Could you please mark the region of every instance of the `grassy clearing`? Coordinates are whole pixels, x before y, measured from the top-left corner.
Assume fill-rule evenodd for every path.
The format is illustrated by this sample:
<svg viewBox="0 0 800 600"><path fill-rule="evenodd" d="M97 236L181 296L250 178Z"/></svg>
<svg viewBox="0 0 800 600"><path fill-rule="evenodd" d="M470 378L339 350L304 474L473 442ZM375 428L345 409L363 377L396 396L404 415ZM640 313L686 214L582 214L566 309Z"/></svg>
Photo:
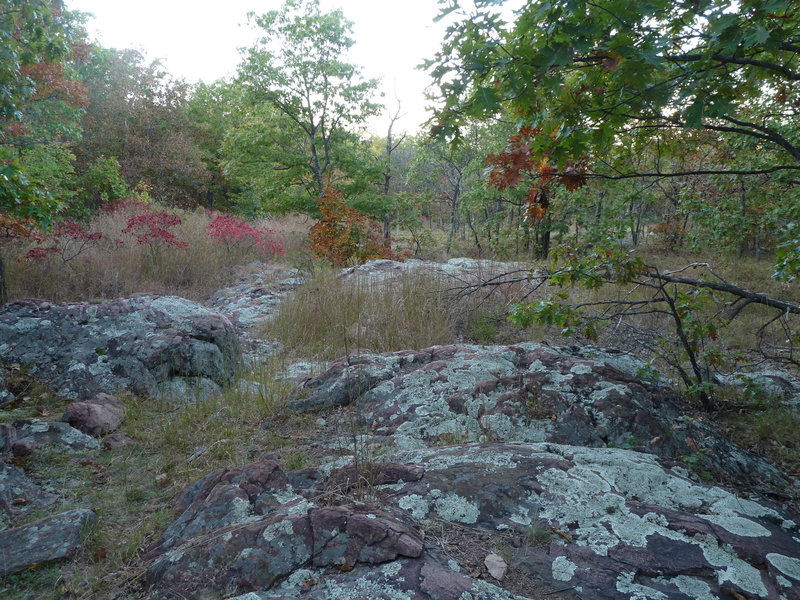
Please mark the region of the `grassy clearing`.
<svg viewBox="0 0 800 600"><path fill-rule="evenodd" d="M446 291L454 286L453 280L433 273L410 272L382 281L368 281L357 278L340 278L336 270L321 268L294 295L284 303L275 318L264 326L263 336L280 341L288 354L323 360L331 360L358 350L368 349L375 352L386 352L460 342L488 344L516 342L534 338L540 329L521 330L507 321L507 308L516 299L519 289L500 288L488 298L478 294L462 297Z"/></svg>

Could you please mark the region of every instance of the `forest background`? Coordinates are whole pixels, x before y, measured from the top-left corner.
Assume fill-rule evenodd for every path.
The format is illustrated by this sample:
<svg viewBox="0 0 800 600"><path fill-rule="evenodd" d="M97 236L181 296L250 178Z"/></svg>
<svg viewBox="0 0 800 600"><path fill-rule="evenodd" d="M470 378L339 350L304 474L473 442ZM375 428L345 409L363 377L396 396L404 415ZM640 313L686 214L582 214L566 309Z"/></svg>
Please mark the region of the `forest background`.
<svg viewBox="0 0 800 600"><path fill-rule="evenodd" d="M283 253L292 242L252 219L292 214L309 218L310 240L289 249L294 262L313 256L340 266L375 258L470 256L503 260L543 261L553 286L635 285L645 296L584 301L565 298L515 306L511 315L520 326L540 322L596 340L599 325L652 313L670 318L680 344L683 381L704 396L721 353L712 348L720 330L758 304L776 313L759 313L758 347L772 359L796 363L797 338L790 321L799 310L791 295L800 266L797 177L800 166L798 70L800 11L796 2L652 1L632 7L610 0L599 5L571 0L527 4L506 22L494 2L439 2L447 30L441 51L423 66L431 75L432 120L419 133L396 130L403 107L376 96L377 84L347 60L353 26L339 9L326 13L315 0L287 0L282 9L248 17L262 37L243 52L236 78L191 86L136 51L101 47L86 37L87 16L51 0L9 0L0 15L3 44L0 120L2 248L0 299L45 295L60 300L114 296L135 291L165 291L203 279L208 287L184 293L199 299L225 278L245 249L267 258ZM749 291L747 281L730 281L705 264L718 256L742 272L739 260L755 259L758 293ZM681 282L663 253L681 254L709 271ZM366 120L384 113L386 135L369 133ZM215 243L226 251L201 267L188 256L210 256ZM88 260L100 250L117 259Z"/></svg>

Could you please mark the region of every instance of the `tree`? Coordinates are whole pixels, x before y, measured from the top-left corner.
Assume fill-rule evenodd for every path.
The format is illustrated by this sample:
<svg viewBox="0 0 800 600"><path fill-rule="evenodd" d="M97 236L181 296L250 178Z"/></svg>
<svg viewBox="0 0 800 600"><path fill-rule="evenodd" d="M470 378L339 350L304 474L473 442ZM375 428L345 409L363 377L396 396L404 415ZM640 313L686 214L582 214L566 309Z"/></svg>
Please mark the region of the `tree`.
<svg viewBox="0 0 800 600"><path fill-rule="evenodd" d="M363 79L358 67L344 61L343 57L354 42L350 36L352 25L339 10L322 13L317 0L288 0L281 11L272 11L260 16L251 13L250 18L265 33L256 45L248 50L239 69L238 80L246 92L252 115L259 127L239 132L233 143L228 168L243 173L256 164L263 177L256 192L274 210L297 209L297 203L281 207L281 193L294 185L307 191L304 208L308 213L315 210L314 201L324 195L326 186L338 171L340 178L348 179L362 163L353 156L366 149L356 134L367 118L378 113L380 106L371 100L378 81ZM247 150L242 153L236 152L240 145ZM251 119L244 127L254 124Z"/></svg>
<svg viewBox="0 0 800 600"><path fill-rule="evenodd" d="M506 149L493 155L490 181L500 189L528 186L528 216L533 221L546 218L552 198L563 190L579 190L591 179L608 180L648 179L651 185L703 175L703 191L665 185L662 194L673 197L676 215L693 208L691 202L705 201L707 191L728 189L736 177L755 176L759 186L779 184L788 194L788 208L764 207L776 231L782 219L786 225L778 269L786 278L800 274L800 240L790 226L797 213L797 173L800 169L799 89L800 12L793 0L652 0L635 4L617 0L551 0L526 3L509 26L491 6L501 2L477 0L478 13L466 14L456 0L448 0L442 15L457 15L441 51L429 65L440 92L440 102L432 132L458 142L471 119L502 118L516 123ZM775 310L758 333L779 322L786 344L771 350L773 357L796 363L797 336L788 317L800 314L800 306L721 280L711 268L694 278L677 271L665 273L616 249L597 246L586 253L565 251L565 265L551 271L546 281L555 286L581 285L593 289L608 283L636 286L647 295L576 304L564 294L519 307L515 315L521 325L534 321L561 326L568 333L581 328L588 338L596 337L598 324L659 313L671 321L674 335L665 345L687 387L697 391L705 407L712 407L713 368L719 358L712 347L722 323L734 320L747 306L759 304ZM729 231L742 231L742 218L722 227L719 212L731 213L731 204L719 201L717 213L706 221ZM717 153L699 154L701 136L706 147L732 149L736 159ZM739 214L752 214L752 199L739 195Z"/></svg>
<svg viewBox="0 0 800 600"><path fill-rule="evenodd" d="M74 29L70 27L70 17L64 13L62 3L56 0L8 0L0 10L0 119L0 239L30 236L34 234L36 225L48 225L64 204L64 199L53 196L29 179L20 160L20 147L31 144L31 139L22 144L21 139L29 136L39 122L44 104L51 107L54 101L61 108L79 103L81 90L79 84L65 76L64 61L72 49ZM8 296L3 260L0 255L0 304L6 303Z"/></svg>
<svg viewBox="0 0 800 600"><path fill-rule="evenodd" d="M537 133L530 140L532 153L549 160L560 170L590 154L598 166L624 132L635 131L648 138L676 128L701 129L758 140L765 147L780 150L776 163L753 172L800 171L800 134L793 121L799 114L797 85L800 75L795 64L800 53L800 15L793 0L654 0L632 4L621 0L554 0L527 3L509 27L495 13L483 12L466 16L450 28L442 51L431 64L443 103L438 112L435 130L456 136L466 117L487 117L509 109L516 119ZM460 11L458 0L449 0L445 13ZM603 174L608 177L643 176L638 173ZM499 2L482 1L475 3L482 8Z"/></svg>

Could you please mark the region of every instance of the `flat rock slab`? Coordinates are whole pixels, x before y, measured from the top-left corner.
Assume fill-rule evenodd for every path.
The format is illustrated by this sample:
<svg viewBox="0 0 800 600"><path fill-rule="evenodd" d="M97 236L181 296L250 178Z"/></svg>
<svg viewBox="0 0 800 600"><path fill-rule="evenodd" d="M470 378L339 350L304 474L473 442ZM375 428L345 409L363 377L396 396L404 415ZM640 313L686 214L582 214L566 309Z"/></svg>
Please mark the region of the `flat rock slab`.
<svg viewBox="0 0 800 600"><path fill-rule="evenodd" d="M0 532L0 577L23 571L31 566L73 557L80 546L83 534L93 525L96 519L95 513L86 509L77 509L42 519L26 525Z"/></svg>
<svg viewBox="0 0 800 600"><path fill-rule="evenodd" d="M476 444L464 446L403 452L396 459L418 463L426 473L417 481L377 487L387 493L390 502L423 522L432 518L484 530L505 531L535 527L559 533L549 545L540 551L523 552L516 560L530 569L531 575L574 588L581 598L618 600L633 599L705 600L735 597L733 591L745 598L800 599L800 521L782 508L766 502L738 497L723 489L699 484L680 468L669 468L651 455L619 449L596 449L550 444Z"/></svg>
<svg viewBox="0 0 800 600"><path fill-rule="evenodd" d="M531 267L525 263L514 262L510 263L460 257L450 259L445 262L439 262L410 259L401 262L386 259L372 260L363 264L341 270L340 277L348 279L357 279L375 282L388 280L401 275L423 273L450 279L466 285L492 279L497 283L520 279L531 273Z"/></svg>
<svg viewBox="0 0 800 600"><path fill-rule="evenodd" d="M161 397L166 388L210 388L215 391L232 380L240 356L236 330L225 316L188 300L169 296L136 295L132 297L93 303L89 302L58 304L37 300L29 300L8 304L0 308L0 359L25 365L31 374L48 382L60 395L72 399L88 399L100 392L111 393L124 390L153 397Z"/></svg>
<svg viewBox="0 0 800 600"><path fill-rule="evenodd" d="M291 405L296 410L317 410L350 405L363 421L363 429L400 449L476 441L552 442L593 447L624 447L675 459L689 458L725 481L781 492L788 484L781 473L765 461L734 444L697 419L685 418L675 403L668 382L630 355L598 348L555 348L533 342L509 346L446 345L415 351L354 355L334 361L327 371L302 383L294 393Z"/></svg>
<svg viewBox="0 0 800 600"><path fill-rule="evenodd" d="M552 444L488 443L404 451L395 456L398 461L345 466L338 469L320 467L284 474L274 461L262 461L239 469L216 471L189 487L176 503L179 516L149 554L150 565L145 580L150 599L170 598L176 593L188 598L239 596L239 600L268 600L280 598L422 600L517 600L542 596L515 594L506 581L541 581L542 594L562 600L595 599L710 600L736 597L800 600L800 521L782 507L696 482L687 471L647 454L612 448L589 448ZM474 579L481 573L465 573L441 546L443 523L480 535L521 536L532 530L548 532L545 544L505 546L508 570L500 583L487 572L483 581ZM368 479L370 502L358 501L358 483ZM481 561L494 548L489 542L478 550Z"/></svg>

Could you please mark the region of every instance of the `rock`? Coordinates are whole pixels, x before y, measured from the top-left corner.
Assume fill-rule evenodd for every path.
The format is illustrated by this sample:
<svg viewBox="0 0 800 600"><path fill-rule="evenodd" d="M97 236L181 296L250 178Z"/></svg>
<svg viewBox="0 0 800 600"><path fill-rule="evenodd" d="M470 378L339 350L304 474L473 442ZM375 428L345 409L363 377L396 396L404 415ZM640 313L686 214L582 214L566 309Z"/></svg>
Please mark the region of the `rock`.
<svg viewBox="0 0 800 600"><path fill-rule="evenodd" d="M508 569L508 565L502 557L495 553L491 553L485 557L484 563L490 575L499 581L503 579Z"/></svg>
<svg viewBox="0 0 800 600"><path fill-rule="evenodd" d="M574 586L582 598L604 599L663 598L678 600L731 597L732 590L743 597L800 599L800 521L780 507L758 500L741 498L725 490L696 483L682 469L665 466L654 456L620 449L588 448L541 443L537 444L480 444L402 452L397 459L416 462L425 470L420 481L380 487L389 503L406 510L424 526L429 519L435 532L438 519L485 531L525 533L531 527L557 532L546 547L523 546L512 562L522 564L530 577L547 580L562 587Z"/></svg>
<svg viewBox="0 0 800 600"><path fill-rule="evenodd" d="M7 425L0 424L0 452L5 452L10 451L17 439L17 433L14 427Z"/></svg>
<svg viewBox="0 0 800 600"><path fill-rule="evenodd" d="M285 476L274 461L263 461L240 469L215 472L190 487L176 503L181 515L166 531L161 541L149 554L153 559L146 578L152 597L168 596L177 592L187 597L218 596L267 588L299 569L308 566L319 568L334 567L349 570L359 564L379 564L403 557L419 557L423 549L423 542L407 523L388 512L353 503L334 506L319 505L292 491Z"/></svg>
<svg viewBox="0 0 800 600"><path fill-rule="evenodd" d="M20 527L0 531L0 577L19 572L34 566L72 557L79 548L83 534L94 524L96 517L92 511L85 509L77 509L42 519Z"/></svg>
<svg viewBox="0 0 800 600"><path fill-rule="evenodd" d="M55 495L45 491L27 476L24 471L20 468L0 463L0 512L0 529L4 528L8 522L15 520L36 509L52 504L56 499Z"/></svg>
<svg viewBox="0 0 800 600"><path fill-rule="evenodd" d="M7 388L4 377L0 376L0 408L8 405L14 402L16 399L15 395Z"/></svg>
<svg viewBox="0 0 800 600"><path fill-rule="evenodd" d="M362 476L371 480L372 498L380 498L380 507L353 500L354 465L325 473L324 467L284 474L274 461L262 461L240 469L216 471L189 487L175 504L180 515L148 555L150 562L145 581L151 598L238 596L239 600L304 599L408 599L429 600L566 598L698 600L739 596L792 600L800 599L800 521L777 505L695 482L684 469L667 464L655 456L616 448L585 448L547 443L491 443L402 451L396 457L403 462L361 464ZM507 586L511 580L541 583L541 592L523 596L474 578L477 573L463 573L449 553L473 552L467 534L524 539L534 530L546 532L546 544L525 543L506 546L512 560L481 554L491 577ZM446 554L439 549L444 523L452 524L457 540Z"/></svg>
<svg viewBox="0 0 800 600"><path fill-rule="evenodd" d="M304 281L296 269L281 273L264 264L256 264L240 271L238 281L232 286L219 290L207 301L206 305L228 317L238 330L242 343L243 363L252 366L264 363L271 356L280 350L281 344L275 341L260 339L252 334L254 329L277 313L281 303ZM284 278L275 283L276 276Z"/></svg>
<svg viewBox="0 0 800 600"><path fill-rule="evenodd" d="M121 402L113 396L101 392L86 402L76 402L68 405L61 420L83 432L96 437L108 434L116 430L121 424L126 412Z"/></svg>
<svg viewBox="0 0 800 600"><path fill-rule="evenodd" d="M176 382L209 380L216 386L227 384L232 380L239 356L236 330L226 317L193 302L178 297L138 295L127 298L91 303L56 304L39 300L29 300L8 304L0 308L0 359L24 364L32 375L48 382L65 398L85 400L107 390L127 389L141 395L163 397L163 389Z"/></svg>
<svg viewBox="0 0 800 600"><path fill-rule="evenodd" d="M593 348L554 348L540 344L530 343L507 346L481 346L461 345L439 346L421 350L351 356L333 362L326 372L299 385L289 406L297 410L314 410L351 405L371 433L398 448L423 448L427 446L477 441L552 442L593 447L626 447L677 460L688 457L724 481L738 482L771 492L781 492L787 484L782 474L764 460L730 442L700 420L683 417L665 380L646 368L644 364L626 354Z"/></svg>
<svg viewBox="0 0 800 600"><path fill-rule="evenodd" d="M64 422L48 422L37 419L27 419L14 422L18 438L12 450L17 453L16 447L23 445L30 445L32 449L48 444L58 445L73 450L98 450L100 446L98 441Z"/></svg>
<svg viewBox="0 0 800 600"><path fill-rule="evenodd" d="M234 597L229 600L527 600L521 597L482 580L475 579L444 566L427 553L415 560L399 559L377 567L357 567L351 571L343 572L311 568L297 570L272 591L257 591ZM559 600L563 596L547 596Z"/></svg>
<svg viewBox="0 0 800 600"><path fill-rule="evenodd" d="M105 449L117 450L124 448L137 443L134 439L120 432L115 432L104 438L102 445Z"/></svg>
<svg viewBox="0 0 800 600"><path fill-rule="evenodd" d="M426 273L434 276L457 280L460 284L475 283L489 279L499 277L498 282L514 280L519 278L522 270L526 273L531 273L530 266L525 263L507 263L467 258L453 258L444 263L411 259L401 262L385 259L372 260L360 265L346 268L341 270L340 277L347 279L358 279L373 282L384 281L405 274Z"/></svg>

